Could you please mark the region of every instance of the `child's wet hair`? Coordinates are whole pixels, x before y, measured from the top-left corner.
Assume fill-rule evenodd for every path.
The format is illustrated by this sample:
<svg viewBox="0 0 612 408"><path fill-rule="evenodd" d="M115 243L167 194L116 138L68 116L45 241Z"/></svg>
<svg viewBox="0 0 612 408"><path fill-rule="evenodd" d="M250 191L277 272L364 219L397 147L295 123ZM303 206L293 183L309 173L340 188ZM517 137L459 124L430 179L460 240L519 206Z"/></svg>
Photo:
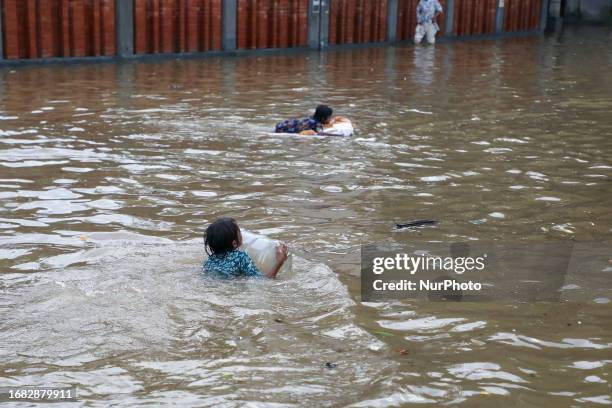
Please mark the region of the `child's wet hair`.
<svg viewBox="0 0 612 408"><path fill-rule="evenodd" d="M320 105L318 106L317 106L314 114L313 119L321 123L327 123L328 120L332 117L333 111L329 106L325 105Z"/></svg>
<svg viewBox="0 0 612 408"><path fill-rule="evenodd" d="M234 218L220 218L209 225L205 232L204 238L205 250L208 255L222 255L235 249L234 242L235 242L240 246L241 244L238 224Z"/></svg>

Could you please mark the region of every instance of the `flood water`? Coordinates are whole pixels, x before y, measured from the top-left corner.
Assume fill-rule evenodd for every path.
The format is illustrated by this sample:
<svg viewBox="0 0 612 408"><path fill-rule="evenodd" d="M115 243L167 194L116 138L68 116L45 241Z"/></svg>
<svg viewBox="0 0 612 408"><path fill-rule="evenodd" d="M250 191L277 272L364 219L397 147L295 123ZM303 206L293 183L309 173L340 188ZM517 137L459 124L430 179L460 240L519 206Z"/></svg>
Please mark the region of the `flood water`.
<svg viewBox="0 0 612 408"><path fill-rule="evenodd" d="M363 406L454 403L470 406L555 406L612 404L612 295L550 304L393 302L360 303L359 252L360 244L418 240L450 242L474 240L606 241L612 232L612 34L604 29L579 29L553 36L447 43L429 47L400 46L298 54L98 64L10 67L0 69L0 385L77 385L80 405L145 405L240 406L244 405ZM199 274L203 252L201 237L206 224L221 216L234 216L243 228L288 242L294 254L292 274L275 281L223 282L208 279ZM307 114L322 101L353 120L357 133L348 139L284 137L268 134L277 120ZM437 226L402 232L392 231L395 222L422 218L438 220Z"/></svg>

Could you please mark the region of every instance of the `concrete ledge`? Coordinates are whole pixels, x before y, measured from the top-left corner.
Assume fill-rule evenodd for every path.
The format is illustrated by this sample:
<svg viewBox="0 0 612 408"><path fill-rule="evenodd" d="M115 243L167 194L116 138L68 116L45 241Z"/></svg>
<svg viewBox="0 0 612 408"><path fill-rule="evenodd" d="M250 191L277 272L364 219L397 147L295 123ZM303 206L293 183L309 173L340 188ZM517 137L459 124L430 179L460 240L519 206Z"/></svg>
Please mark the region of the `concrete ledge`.
<svg viewBox="0 0 612 408"><path fill-rule="evenodd" d="M465 41L488 40L504 39L511 38L515 38L535 36L541 36L542 34L537 28L536 30L524 31L510 32L506 32L491 34L466 35L462 36L455 36L441 37L439 43L451 42L461 42Z"/></svg>
<svg viewBox="0 0 612 408"><path fill-rule="evenodd" d="M122 57L114 56L98 56L96 57L61 57L47 58L25 59L0 59L0 68L5 67L41 65L50 65L65 64L70 65L74 64L101 63L117 62L123 59Z"/></svg>
<svg viewBox="0 0 612 408"><path fill-rule="evenodd" d="M444 44L458 42L485 41L492 41L501 39L516 38L535 36L543 36L541 31L537 30L533 30L529 31L507 32L496 34L483 34L459 36L443 36L436 39L436 44ZM414 42L411 40L406 40L395 43L398 45L410 45L415 46ZM431 45L418 45L423 47Z"/></svg>

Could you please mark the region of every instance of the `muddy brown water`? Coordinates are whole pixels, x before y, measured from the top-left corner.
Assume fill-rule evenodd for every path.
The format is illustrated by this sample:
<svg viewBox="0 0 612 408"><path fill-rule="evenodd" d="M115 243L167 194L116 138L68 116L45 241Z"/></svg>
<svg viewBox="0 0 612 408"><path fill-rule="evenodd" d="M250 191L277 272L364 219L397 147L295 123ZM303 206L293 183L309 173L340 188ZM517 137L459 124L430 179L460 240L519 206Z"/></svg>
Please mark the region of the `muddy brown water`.
<svg viewBox="0 0 612 408"><path fill-rule="evenodd" d="M606 241L612 232L612 52L610 31L580 28L555 36L449 43L428 47L373 48L289 55L98 64L13 67L0 69L0 385L77 385L80 405L147 405L234 406L248 405L361 406L455 403L467 406L569 406L611 404L612 328L610 295L549 304L397 302L362 304L359 293L359 245L382 241L434 240L443 242L477 240ZM273 282L220 282L200 276L201 234L207 223L224 214L236 217L244 228L289 242L295 254L293 273ZM356 135L348 139L280 137L267 133L278 119L306 113L322 101L354 120ZM438 225L413 231L393 232L394 222L421 218L440 220Z"/></svg>

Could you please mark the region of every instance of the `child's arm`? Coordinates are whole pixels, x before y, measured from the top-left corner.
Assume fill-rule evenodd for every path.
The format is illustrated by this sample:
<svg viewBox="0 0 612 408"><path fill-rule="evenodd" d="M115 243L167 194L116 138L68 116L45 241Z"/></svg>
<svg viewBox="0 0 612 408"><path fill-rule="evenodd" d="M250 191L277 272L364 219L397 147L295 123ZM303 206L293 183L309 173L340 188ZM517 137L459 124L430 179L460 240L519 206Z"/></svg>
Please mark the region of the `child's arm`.
<svg viewBox="0 0 612 408"><path fill-rule="evenodd" d="M288 257L288 246L284 243L279 243L276 248L276 263L266 275L267 278L274 279Z"/></svg>

